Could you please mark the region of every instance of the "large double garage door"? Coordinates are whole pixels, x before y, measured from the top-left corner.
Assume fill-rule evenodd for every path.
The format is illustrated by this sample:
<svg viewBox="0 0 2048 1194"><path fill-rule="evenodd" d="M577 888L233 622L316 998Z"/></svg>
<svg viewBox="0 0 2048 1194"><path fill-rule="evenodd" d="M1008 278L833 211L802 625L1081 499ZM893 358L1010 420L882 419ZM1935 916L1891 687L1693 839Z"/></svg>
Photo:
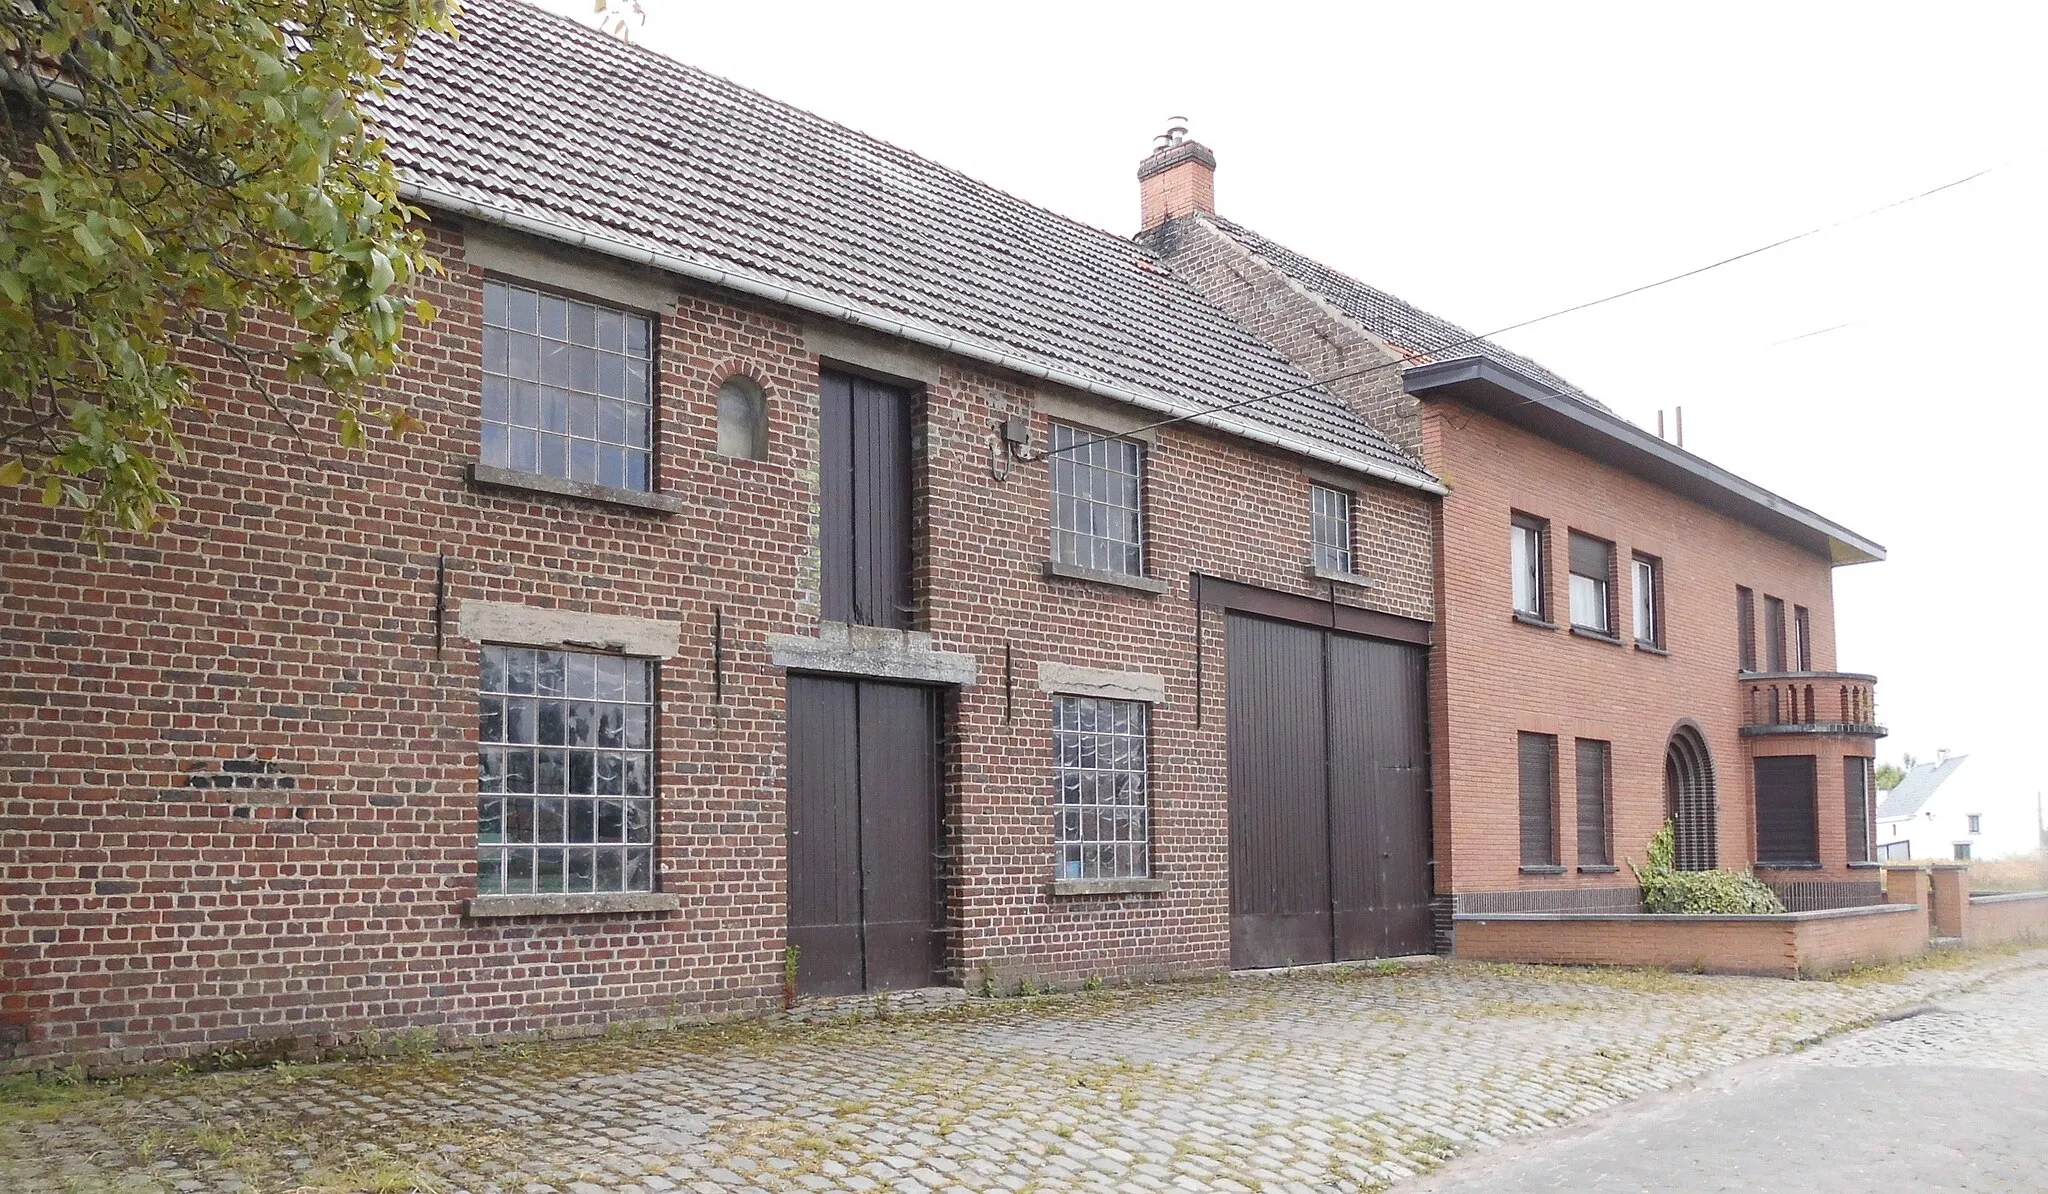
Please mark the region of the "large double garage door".
<svg viewBox="0 0 2048 1194"><path fill-rule="evenodd" d="M1227 632L1232 966L1245 969L1424 953L1431 951L1426 651L1419 646L1231 612Z"/></svg>

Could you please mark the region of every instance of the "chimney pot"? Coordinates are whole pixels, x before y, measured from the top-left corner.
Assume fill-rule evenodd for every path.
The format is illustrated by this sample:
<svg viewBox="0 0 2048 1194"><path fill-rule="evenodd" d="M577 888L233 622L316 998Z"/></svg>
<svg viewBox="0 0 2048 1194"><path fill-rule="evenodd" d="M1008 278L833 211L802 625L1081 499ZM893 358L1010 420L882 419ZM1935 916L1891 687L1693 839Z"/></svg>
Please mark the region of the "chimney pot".
<svg viewBox="0 0 2048 1194"><path fill-rule="evenodd" d="M1205 145L1188 139L1184 118L1175 117L1167 131L1155 139L1155 150L1141 162L1137 172L1141 188L1141 231L1149 231L1168 220L1196 212L1215 214L1214 188L1215 156Z"/></svg>

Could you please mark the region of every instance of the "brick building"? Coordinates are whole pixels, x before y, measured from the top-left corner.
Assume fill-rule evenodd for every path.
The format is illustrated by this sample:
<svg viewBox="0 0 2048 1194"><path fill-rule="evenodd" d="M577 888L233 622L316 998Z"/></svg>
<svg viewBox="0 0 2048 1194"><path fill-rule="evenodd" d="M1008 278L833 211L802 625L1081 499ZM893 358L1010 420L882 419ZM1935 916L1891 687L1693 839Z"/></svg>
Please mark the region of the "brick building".
<svg viewBox="0 0 2048 1194"><path fill-rule="evenodd" d="M1669 817L1681 867L1752 866L1795 910L1879 903L1873 812L1874 678L1836 670L1831 569L1884 558L1882 547L1627 422L1543 367L1237 225L1215 212L1212 153L1186 141L1164 146L1140 165L1145 239L1182 275L1328 387L1448 485L1438 511L1436 574L1439 608L1431 674L1436 891L1460 912L1638 910L1639 895L1627 866Z"/></svg>
<svg viewBox="0 0 2048 1194"><path fill-rule="evenodd" d="M1430 929L1426 700L1438 483L1414 458L1136 243L1065 220L883 143L508 0L472 0L457 43L426 40L379 119L447 272L421 286L440 312L387 385L422 430L344 453L317 393L279 387L307 429L301 443L225 361L196 358L208 413L184 421L176 521L148 541L81 549L76 520L10 494L0 537L0 900L0 1066L129 1065L220 1049L301 1054L405 1030L462 1040L764 1010L797 993L1118 979L1427 949ZM1330 835L1305 905L1285 833L1312 821ZM1348 788L1298 785L1338 765ZM255 349L286 334L255 320ZM1313 735L1284 719L1318 708Z"/></svg>
<svg viewBox="0 0 2048 1194"><path fill-rule="evenodd" d="M457 1041L769 1010L791 995L1109 981L1443 949L1456 907L1589 907L1631 898L1623 863L1675 807L1690 863L1781 863L1767 874L1812 903L1865 897L1844 781L1869 759L1869 679L1834 674L1829 568L1881 549L1624 423L1543 370L1216 217L1211 153L1179 140L1142 167L1146 235L1134 241L1077 224L871 138L509 0L470 0L458 42L424 41L378 119L446 271L420 287L440 312L386 386L423 429L344 453L316 393L284 391L307 429L301 443L226 361L198 358L208 415L181 424L180 515L161 535L93 553L70 518L10 497L0 529L0 1067L137 1064L221 1048L299 1054L405 1030Z"/></svg>

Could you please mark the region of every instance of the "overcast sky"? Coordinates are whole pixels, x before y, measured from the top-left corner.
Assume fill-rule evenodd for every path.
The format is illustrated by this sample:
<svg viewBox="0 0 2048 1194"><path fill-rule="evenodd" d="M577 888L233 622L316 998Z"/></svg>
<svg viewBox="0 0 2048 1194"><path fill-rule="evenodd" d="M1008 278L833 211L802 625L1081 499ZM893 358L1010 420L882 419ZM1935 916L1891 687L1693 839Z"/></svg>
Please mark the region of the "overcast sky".
<svg viewBox="0 0 2048 1194"><path fill-rule="evenodd" d="M1218 156L1217 199L1222 214L1479 332L1703 264L1988 169L1984 178L1693 280L1502 337L1641 425L1682 404L1688 448L1889 546L1890 561L1836 571L1840 666L1878 674L1883 758L1948 748L2007 774L2026 817L2048 773L2038 762L2048 695L2048 600L2043 597L2043 324L2048 321L2048 71L2040 60L2048 12L2040 5L1657 5L1405 4L1259 5L709 3L647 0L643 44L934 159L1041 205L1122 234L1136 230L1135 165L1170 116L1181 115ZM561 11L587 17L591 0L547 0Z"/></svg>

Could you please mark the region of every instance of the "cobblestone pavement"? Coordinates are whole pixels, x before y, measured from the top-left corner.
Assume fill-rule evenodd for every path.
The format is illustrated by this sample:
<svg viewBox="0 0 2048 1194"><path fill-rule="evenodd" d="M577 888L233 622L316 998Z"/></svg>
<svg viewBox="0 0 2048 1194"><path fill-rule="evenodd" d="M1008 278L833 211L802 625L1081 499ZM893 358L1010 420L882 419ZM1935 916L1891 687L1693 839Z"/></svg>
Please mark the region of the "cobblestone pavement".
<svg viewBox="0 0 2048 1194"><path fill-rule="evenodd" d="M0 1102L0 1189L12 1193L126 1191L633 1192L766 1190L1370 1191L1432 1169L1459 1152L1485 1149L1756 1057L1799 1047L1907 1004L1953 997L1990 977L2048 964L2048 952L1980 955L1843 982L1804 982L1449 964L1410 970L1364 967L1029 1000L977 1000L957 1015L818 1026L761 1024L619 1035L584 1043L502 1048L469 1054L133 1081L116 1090L36 1087L46 1102ZM1939 1033L1937 1017L1906 1021L1882 1032Z"/></svg>
<svg viewBox="0 0 2048 1194"><path fill-rule="evenodd" d="M1561 1190L1587 1192L1789 1190L1855 1194L1881 1189L2037 1193L2048 1188L2048 970L2016 973L1894 1021L1840 1036L1797 1056L1770 1058L1726 1072L1693 1089L1642 1101L1571 1130L1457 1162L1413 1190L1415 1194L1508 1194Z"/></svg>

